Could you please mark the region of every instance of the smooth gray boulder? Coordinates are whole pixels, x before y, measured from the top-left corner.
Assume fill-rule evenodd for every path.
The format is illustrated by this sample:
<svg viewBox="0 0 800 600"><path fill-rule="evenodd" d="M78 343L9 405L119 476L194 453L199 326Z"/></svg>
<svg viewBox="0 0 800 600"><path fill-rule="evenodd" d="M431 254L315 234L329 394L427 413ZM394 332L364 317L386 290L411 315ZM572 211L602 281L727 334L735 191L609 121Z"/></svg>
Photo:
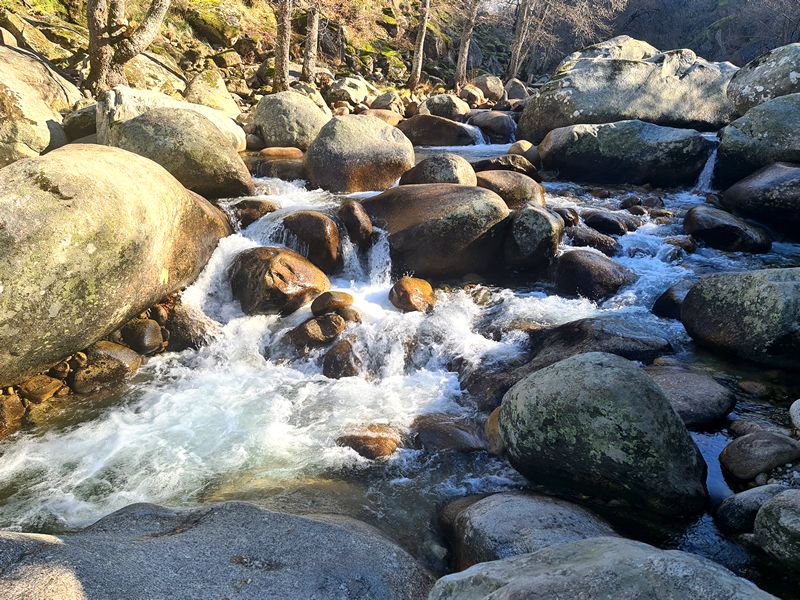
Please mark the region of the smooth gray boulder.
<svg viewBox="0 0 800 600"><path fill-rule="evenodd" d="M230 502L193 509L172 509L149 504L135 504L117 511L77 533L56 536L0 531L0 587L6 600L108 600L120 598L146 598L150 600L195 600L199 598L234 598L249 599L280 598L301 600L331 598L343 599L390 598L424 599L432 582L430 575L407 553L370 526L350 518L333 516L298 516L270 511L245 502Z"/></svg>
<svg viewBox="0 0 800 600"><path fill-rule="evenodd" d="M441 183L447 183L474 186L478 184L474 169L466 159L456 154L446 153L426 158L402 175L399 185Z"/></svg>
<svg viewBox="0 0 800 600"><path fill-rule="evenodd" d="M730 63L713 63L696 56L693 51L684 49L671 51L640 59L579 56L563 62L553 77L525 107L519 125L518 136L537 144L553 129L578 124L596 124L636 119L664 126L715 131L727 124L735 117L735 108L726 95L727 86L737 68Z"/></svg>
<svg viewBox="0 0 800 600"><path fill-rule="evenodd" d="M717 188L724 189L767 165L778 162L800 163L800 92L779 97L756 106L726 127L720 133L720 144L714 172L714 183Z"/></svg>
<svg viewBox="0 0 800 600"><path fill-rule="evenodd" d="M621 35L586 47L565 57L555 70L557 72L567 69L579 59L588 59L599 58L604 59L631 60L635 61L648 59L660 54L659 50L648 43L631 37L627 35Z"/></svg>
<svg viewBox="0 0 800 600"><path fill-rule="evenodd" d="M761 473L768 473L775 468L800 459L800 442L782 434L769 431L757 431L736 438L727 445L719 456L719 460L724 472L736 479L743 481L750 481L756 478Z"/></svg>
<svg viewBox="0 0 800 600"><path fill-rule="evenodd" d="M660 366L647 367L646 372L660 388L688 428L701 428L720 421L734 408L736 400L732 392L707 374L674 367Z"/></svg>
<svg viewBox="0 0 800 600"><path fill-rule="evenodd" d="M317 136L322 128L330 119L312 100L300 93L293 91L288 91L264 96L260 99L253 114L253 122L266 147L297 147L305 152Z"/></svg>
<svg viewBox="0 0 800 600"><path fill-rule="evenodd" d="M711 275L703 278L690 289L681 307L681 319L687 331L697 343L714 349L732 353L744 358L774 367L789 368L800 368L800 304L797 300L800 295L800 268L768 269L749 272Z"/></svg>
<svg viewBox="0 0 800 600"><path fill-rule="evenodd" d="M17 162L0 170L0 208L5 226L0 229L0 279L3 289L0 299L0 385L9 386L43 370L111 333L137 314L194 281L207 262L220 239L231 232L225 214L185 188L161 166L135 154L107 146L71 144L42 156Z"/></svg>
<svg viewBox="0 0 800 600"><path fill-rule="evenodd" d="M726 251L760 253L770 252L772 241L768 233L760 227L751 224L725 211L706 205L698 205L689 210L684 219L684 230L696 240L704 243L710 247Z"/></svg>
<svg viewBox="0 0 800 600"><path fill-rule="evenodd" d="M326 93L326 100L331 104L338 101L348 102L353 106L357 106L365 101L369 94L369 89L366 82L361 77L345 77L335 81L328 89Z"/></svg>
<svg viewBox="0 0 800 600"><path fill-rule="evenodd" d="M515 134L517 126L515 121L509 114L498 111L480 111L468 119L468 124L479 128L488 142L494 144L507 144L515 141Z"/></svg>
<svg viewBox="0 0 800 600"><path fill-rule="evenodd" d="M505 238L504 249L504 257L507 265L517 268L536 268L546 266L556 256L564 231L564 223L560 216L553 212L537 206L529 206L516 211L511 218L511 224Z"/></svg>
<svg viewBox="0 0 800 600"><path fill-rule="evenodd" d="M682 600L712 597L716 600L775 600L774 596L762 591L752 583L739 577L711 560L677 550L661 550L643 543L619 538L597 537L543 549L534 553L476 565L468 570L446 576L437 581L428 600L489 600L535 598L539 600L587 600L591 599L640 600L655 598Z"/></svg>
<svg viewBox="0 0 800 600"><path fill-rule="evenodd" d="M482 188L447 184L401 185L364 201L363 206L375 225L388 231L393 267L398 272L411 272L420 277L445 277L480 272L494 265L502 246L509 209L498 195Z"/></svg>
<svg viewBox="0 0 800 600"><path fill-rule="evenodd" d="M755 106L777 97L800 92L800 43L793 43L773 49L749 62L736 73L729 83L727 93L736 108L737 112L742 115Z"/></svg>
<svg viewBox="0 0 800 600"><path fill-rule="evenodd" d="M506 94L508 99L524 99L530 96L528 89L524 82L516 78L511 78L505 85Z"/></svg>
<svg viewBox="0 0 800 600"><path fill-rule="evenodd" d="M586 509L572 503L542 495L520 492L511 492L491 495L472 504L458 513L453 522L453 544L457 569L466 569L475 564L538 551L547 547L593 537L616 535L612 527L602 519Z"/></svg>
<svg viewBox="0 0 800 600"><path fill-rule="evenodd" d="M188 189L210 199L227 198L253 195L255 188L251 175L240 156L227 142L225 137L213 123L203 115L191 110L167 107L152 109L136 117L110 125L107 140L108 145L120 148L147 158L161 165Z"/></svg>
<svg viewBox="0 0 800 600"><path fill-rule="evenodd" d="M452 94L439 94L429 98L419 106L419 115L433 115L459 122L465 121L470 113L470 107L465 101Z"/></svg>
<svg viewBox="0 0 800 600"><path fill-rule="evenodd" d="M305 165L311 185L333 192L352 192L385 190L395 183L403 174L414 166L415 154L411 141L398 129L375 117L363 115L350 115L331 119L322 128L305 155Z"/></svg>
<svg viewBox="0 0 800 600"><path fill-rule="evenodd" d="M624 286L634 282L637 276L634 272L597 251L586 249L576 249L565 252L557 258L555 265L554 280L559 294L584 297L594 301L599 301L614 295Z"/></svg>
<svg viewBox="0 0 800 600"><path fill-rule="evenodd" d="M638 120L628 120L594 125L584 124L558 128L549 132L538 146L538 151L545 169L558 171L559 177L573 180L602 183L614 183L649 184L666 187L672 187L692 184L697 180L715 144L694 130L660 126Z"/></svg>
<svg viewBox="0 0 800 600"><path fill-rule="evenodd" d="M714 515L715 521L723 531L735 533L749 533L753 531L756 517L760 508L770 500L788 489L784 484L772 484L753 488L728 497L718 506Z"/></svg>
<svg viewBox="0 0 800 600"><path fill-rule="evenodd" d="M188 102L204 105L219 110L234 119L240 115L242 111L228 90L220 70L213 67L199 73L188 83L184 92L184 97Z"/></svg>
<svg viewBox="0 0 800 600"><path fill-rule="evenodd" d="M546 192L543 186L531 177L522 173L506 170L489 170L478 172L476 182L478 186L492 191L498 194L512 210L522 209L528 206L546 207Z"/></svg>
<svg viewBox="0 0 800 600"><path fill-rule="evenodd" d="M756 517L754 528L755 541L761 548L784 566L795 572L800 571L800 489L791 489L777 495L762 506Z"/></svg>
<svg viewBox="0 0 800 600"><path fill-rule="evenodd" d="M471 84L480 89L486 99L492 102L497 102L501 100L505 97L505 88L501 79L495 75L489 74L484 74L471 81Z"/></svg>
<svg viewBox="0 0 800 600"><path fill-rule="evenodd" d="M621 502L663 515L695 514L703 509L707 496L705 485L706 463L681 420L657 385L632 362L615 355L600 353L588 353L571 357L535 372L518 382L504 396L499 415L500 432L510 461L528 479L568 495L592 497L607 501Z"/></svg>

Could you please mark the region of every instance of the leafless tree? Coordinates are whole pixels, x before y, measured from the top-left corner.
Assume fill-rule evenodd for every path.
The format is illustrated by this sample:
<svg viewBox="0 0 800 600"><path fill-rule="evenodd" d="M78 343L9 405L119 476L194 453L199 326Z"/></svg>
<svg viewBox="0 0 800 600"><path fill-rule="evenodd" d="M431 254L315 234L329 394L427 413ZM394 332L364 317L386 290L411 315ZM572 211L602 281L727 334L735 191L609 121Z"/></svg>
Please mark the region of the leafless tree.
<svg viewBox="0 0 800 600"><path fill-rule="evenodd" d="M309 82L313 80L319 44L319 34L320 8L318 0L313 0L308 9L306 29L306 37L303 66L301 80Z"/></svg>
<svg viewBox="0 0 800 600"><path fill-rule="evenodd" d="M455 86L458 91L467 83L467 67L473 32L477 22L480 4L480 0L468 0L467 9L468 10L461 37L460 42L455 74Z"/></svg>
<svg viewBox="0 0 800 600"><path fill-rule="evenodd" d="M127 84L124 68L127 63L148 48L158 34L161 25L170 5L170 0L153 0L140 24L133 28L127 22L125 0L87 0L87 20L89 32L89 50L90 74L87 82L90 89L97 92L122 84Z"/></svg>
<svg viewBox="0 0 800 600"><path fill-rule="evenodd" d="M273 92L279 92L288 90L291 34L292 0L277 0L276 5L277 34L276 38L274 74L273 79Z"/></svg>
<svg viewBox="0 0 800 600"><path fill-rule="evenodd" d="M422 70L424 55L424 47L429 18L430 12L430 0L421 0L420 5L420 14L417 35L410 76L407 84L409 89L414 90L419 84Z"/></svg>

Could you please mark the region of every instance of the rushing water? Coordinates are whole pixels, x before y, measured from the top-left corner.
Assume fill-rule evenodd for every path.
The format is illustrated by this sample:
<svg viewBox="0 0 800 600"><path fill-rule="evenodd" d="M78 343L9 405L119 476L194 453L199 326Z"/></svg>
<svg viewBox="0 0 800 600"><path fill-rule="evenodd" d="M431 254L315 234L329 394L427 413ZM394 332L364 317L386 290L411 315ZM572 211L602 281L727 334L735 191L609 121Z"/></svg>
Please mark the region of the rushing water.
<svg viewBox="0 0 800 600"><path fill-rule="evenodd" d="M431 523L435 508L445 500L470 493L506 490L526 485L506 463L487 454L401 450L385 462L373 463L336 444L337 437L367 423L387 423L405 430L419 414L438 413L476 417L453 365L472 367L515 360L525 351L526 335L513 327L522 322L554 325L589 316L617 315L659 330L679 350L674 360L690 361L735 383L735 367L695 353L680 323L656 319L648 310L658 295L675 282L710 272L800 265L800 246L778 242L769 255L746 255L703 249L689 255L664 242L665 238L682 234L681 215L703 198L692 191L666 194L665 204L677 217L665 225L649 222L619 240L624 250L618 260L638 273L640 279L601 304L553 295L546 285L529 284L504 287L489 284L453 285L440 292L432 314L400 313L388 302L391 264L385 235L364 255L344 241L345 270L332 279L333 288L350 292L364 321L346 332L366 366L368 377L330 380L321 375L321 350L296 359L279 343L283 335L311 315L307 307L288 317L245 316L231 294L225 272L236 254L246 248L288 242L279 224L285 214L299 209L331 210L341 201L335 195L276 180L259 180L258 196L278 201L282 209L222 241L199 280L184 293L184 300L223 325L219 337L202 350L167 354L152 358L122 395L99 405L79 406L51 426L16 435L0 446L0 526L53 532L79 528L120 507L142 501L189 505L224 499L243 499L294 512L339 512L363 518L383 528L437 570L445 553ZM662 542L716 557L736 568L747 562L745 551L720 537L708 516ZM618 206L617 195L600 201L573 184L548 184L548 202L553 206ZM720 434L695 435L711 466L710 486L716 502L730 493L715 464L726 438ZM471 159L502 154L508 146L480 146L457 150ZM743 413L771 414L769 405L746 406Z"/></svg>

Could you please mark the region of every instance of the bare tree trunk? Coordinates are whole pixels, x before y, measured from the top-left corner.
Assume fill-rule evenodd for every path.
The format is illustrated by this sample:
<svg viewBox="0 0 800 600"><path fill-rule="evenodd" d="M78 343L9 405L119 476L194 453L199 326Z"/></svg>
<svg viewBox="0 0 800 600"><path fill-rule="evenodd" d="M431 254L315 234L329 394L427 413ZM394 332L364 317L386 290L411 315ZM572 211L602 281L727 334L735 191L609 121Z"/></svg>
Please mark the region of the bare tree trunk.
<svg viewBox="0 0 800 600"><path fill-rule="evenodd" d="M523 47L528 36L532 11L532 5L535 0L521 0L515 26L515 32L511 50L511 55L507 71L507 78L510 79L517 77L523 60Z"/></svg>
<svg viewBox="0 0 800 600"><path fill-rule="evenodd" d="M310 8L307 16L306 33L307 34L305 46L303 66L301 80L309 82L313 81L318 51L319 39L319 29L320 13L318 4L315 2Z"/></svg>
<svg viewBox="0 0 800 600"><path fill-rule="evenodd" d="M278 0L277 21L277 36L275 52L275 66L273 82L273 92L288 91L291 30L292 0Z"/></svg>
<svg viewBox="0 0 800 600"><path fill-rule="evenodd" d="M410 90L414 91L419 84L421 76L424 56L424 47L430 11L430 0L421 0L420 11L420 17L411 72L407 85Z"/></svg>
<svg viewBox="0 0 800 600"><path fill-rule="evenodd" d="M89 87L96 93L120 84L128 84L123 70L125 65L148 47L156 37L170 5L170 0L153 0L142 22L134 29L130 28L125 17L125 0L87 0L87 20L90 38L89 51L90 66Z"/></svg>
<svg viewBox="0 0 800 600"><path fill-rule="evenodd" d="M469 9L469 13L462 32L460 43L455 75L455 86L458 91L467 83L467 66L472 36L477 20L479 4L480 0L470 0Z"/></svg>

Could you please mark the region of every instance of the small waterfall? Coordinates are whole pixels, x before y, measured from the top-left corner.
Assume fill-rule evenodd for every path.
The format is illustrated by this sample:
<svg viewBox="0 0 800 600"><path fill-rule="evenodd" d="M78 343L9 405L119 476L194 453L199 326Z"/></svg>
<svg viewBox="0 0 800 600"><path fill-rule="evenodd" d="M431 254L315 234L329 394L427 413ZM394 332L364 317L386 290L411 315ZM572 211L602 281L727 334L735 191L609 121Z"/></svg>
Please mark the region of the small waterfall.
<svg viewBox="0 0 800 600"><path fill-rule="evenodd" d="M480 128L476 126L468 124L463 124L463 127L469 131L473 138L475 145L484 145L488 144L488 143Z"/></svg>
<svg viewBox="0 0 800 600"><path fill-rule="evenodd" d="M718 147L716 147L709 156L709 157L694 187L693 191L699 193L707 193L715 191L712 186L714 173L718 152Z"/></svg>

